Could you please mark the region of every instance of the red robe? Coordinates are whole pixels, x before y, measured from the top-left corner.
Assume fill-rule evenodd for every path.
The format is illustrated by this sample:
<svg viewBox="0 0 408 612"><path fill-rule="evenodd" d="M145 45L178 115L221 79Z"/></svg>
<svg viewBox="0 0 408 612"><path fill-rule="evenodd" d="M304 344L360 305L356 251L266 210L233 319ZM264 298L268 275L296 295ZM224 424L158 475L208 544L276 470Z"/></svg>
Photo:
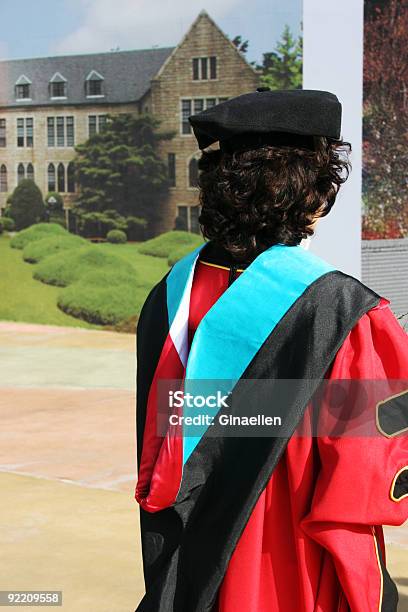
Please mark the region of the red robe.
<svg viewBox="0 0 408 612"><path fill-rule="evenodd" d="M234 551L219 592L216 612L347 612L371 612L382 609L389 586L389 577L385 568L385 554L381 524L400 525L408 518L408 495L397 501L392 499L391 492L396 475L408 465L408 436L403 434L389 438L382 436L349 437L311 436L311 411L307 410L297 433L288 443L286 450L258 501ZM387 300L383 299L378 306L365 313L349 334L338 353L327 376L333 379L408 379L408 338L390 310ZM227 287L229 270L198 261L195 271L189 311L189 334L190 342L200 320Z"/></svg>

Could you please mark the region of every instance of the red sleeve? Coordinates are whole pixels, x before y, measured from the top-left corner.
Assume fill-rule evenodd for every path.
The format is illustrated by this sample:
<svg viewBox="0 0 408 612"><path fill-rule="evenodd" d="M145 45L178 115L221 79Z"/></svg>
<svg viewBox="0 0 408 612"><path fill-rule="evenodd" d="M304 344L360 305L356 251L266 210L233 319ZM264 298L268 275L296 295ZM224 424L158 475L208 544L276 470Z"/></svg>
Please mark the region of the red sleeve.
<svg viewBox="0 0 408 612"><path fill-rule="evenodd" d="M377 402L369 400L367 406L369 423L365 422L366 429L356 435L347 431L352 426L343 422L343 434L332 436L325 423L319 422L319 434L317 442L321 465L310 510L302 523L304 530L331 553L344 591L353 612L381 610L381 600L389 595L389 578L386 570L381 525L401 525L408 517L408 485L408 431L389 436L379 430L377 420ZM350 333L336 356L330 374L330 380L359 380L372 390L373 398L391 382L408 389L408 336L390 310L385 299L378 306L365 314ZM398 424L404 419L402 414L396 415ZM402 409L408 410L407 401ZM323 422L326 417L323 410Z"/></svg>

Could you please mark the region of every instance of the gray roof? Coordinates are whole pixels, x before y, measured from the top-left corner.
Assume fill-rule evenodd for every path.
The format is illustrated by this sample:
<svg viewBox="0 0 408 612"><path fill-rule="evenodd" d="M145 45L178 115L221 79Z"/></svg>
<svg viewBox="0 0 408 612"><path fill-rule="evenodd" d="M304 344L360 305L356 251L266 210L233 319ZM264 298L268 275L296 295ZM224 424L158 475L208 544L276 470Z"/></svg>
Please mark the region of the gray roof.
<svg viewBox="0 0 408 612"><path fill-rule="evenodd" d="M85 91L85 81L88 75L94 70L104 77L104 88L105 98L93 98L91 103L117 103L132 102L140 99L150 87L150 82L172 51L174 47L160 48L100 53L0 61L0 106L10 106L72 104L89 104ZM67 80L67 100L49 100L49 82L57 71ZM23 74L31 83L31 102L16 102L15 95L15 84Z"/></svg>
<svg viewBox="0 0 408 612"><path fill-rule="evenodd" d="M408 312L408 238L403 239L371 240L362 242L362 281L383 297L390 299L391 307L397 315L406 315Z"/></svg>

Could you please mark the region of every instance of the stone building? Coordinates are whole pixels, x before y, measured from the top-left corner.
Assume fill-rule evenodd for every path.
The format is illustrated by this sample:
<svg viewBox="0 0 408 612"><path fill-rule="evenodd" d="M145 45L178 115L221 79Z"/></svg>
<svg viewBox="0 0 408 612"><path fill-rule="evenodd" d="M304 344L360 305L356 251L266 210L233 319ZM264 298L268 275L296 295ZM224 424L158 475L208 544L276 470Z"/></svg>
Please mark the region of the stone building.
<svg viewBox="0 0 408 612"><path fill-rule="evenodd" d="M102 128L107 114L129 112L150 113L161 120L161 130L174 132L176 136L161 145L161 153L168 166L171 185L169 198L156 233L172 229L178 216L178 225L190 231L198 231L197 158L199 153L187 119L189 115L236 95L255 90L259 83L259 75L206 12L202 11L179 44L175 47L66 56L0 61L0 209L5 207L8 196L22 178L33 178L45 196L50 190L62 193L65 208L69 207L75 197L75 187L72 162L75 152L74 147Z"/></svg>

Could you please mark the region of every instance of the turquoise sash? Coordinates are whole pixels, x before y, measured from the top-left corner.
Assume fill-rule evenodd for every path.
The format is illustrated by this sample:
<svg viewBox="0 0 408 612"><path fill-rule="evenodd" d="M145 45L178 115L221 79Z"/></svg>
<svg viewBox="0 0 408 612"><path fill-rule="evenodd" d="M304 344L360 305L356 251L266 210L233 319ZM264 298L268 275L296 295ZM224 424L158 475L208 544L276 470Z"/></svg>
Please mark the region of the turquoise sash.
<svg viewBox="0 0 408 612"><path fill-rule="evenodd" d="M274 245L259 255L224 292L199 323L193 339L187 362L186 373L186 385L189 381L206 380L221 381L222 391L230 392L264 342L295 302L313 282L323 275L334 270L331 265L299 246ZM167 278L167 303L170 326L180 314L179 309L188 280L193 272L199 252L204 245L202 245L174 265ZM208 427L202 426L198 435L190 435L185 431L183 447L183 464L187 461ZM188 309L182 315L188 317ZM198 431L195 426L194 434Z"/></svg>

